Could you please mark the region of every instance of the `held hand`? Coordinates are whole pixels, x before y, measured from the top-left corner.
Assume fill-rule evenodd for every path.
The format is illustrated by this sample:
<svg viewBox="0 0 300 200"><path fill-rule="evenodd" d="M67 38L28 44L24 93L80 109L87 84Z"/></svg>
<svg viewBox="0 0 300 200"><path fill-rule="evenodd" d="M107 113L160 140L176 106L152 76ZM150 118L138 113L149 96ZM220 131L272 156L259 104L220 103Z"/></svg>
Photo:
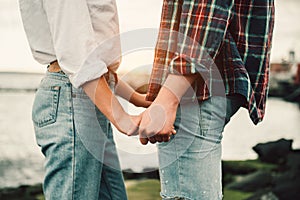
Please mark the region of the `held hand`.
<svg viewBox="0 0 300 200"><path fill-rule="evenodd" d="M157 98L149 108L142 114L142 118L139 129L140 141L144 146L150 141L151 143L162 142L169 142L171 134L176 134L176 132L173 125L176 117L176 111L179 103L171 101L167 98Z"/></svg>
<svg viewBox="0 0 300 200"><path fill-rule="evenodd" d="M176 115L177 108L179 104L180 100L184 94L194 81L199 77L198 73L194 74L181 76L179 75L169 74L163 86L160 90L157 97L150 107L143 114L139 132L141 144L147 144L149 140L152 143L164 141L169 141L171 134L175 134L176 132L173 127Z"/></svg>
<svg viewBox="0 0 300 200"><path fill-rule="evenodd" d="M129 136L138 135L139 126L141 119L141 115L135 116L127 114L124 114L122 117L121 115L115 126L120 132Z"/></svg>
<svg viewBox="0 0 300 200"><path fill-rule="evenodd" d="M138 107L142 107L147 108L151 105L152 102L146 100L146 94L141 94L137 92L134 92L131 97L130 100L131 103Z"/></svg>
<svg viewBox="0 0 300 200"><path fill-rule="evenodd" d="M143 107L147 108L148 107L151 105L151 102L145 100L146 95L138 93L127 83L121 79L119 79L118 83L116 86L115 90L116 94L125 99L131 103L138 107Z"/></svg>

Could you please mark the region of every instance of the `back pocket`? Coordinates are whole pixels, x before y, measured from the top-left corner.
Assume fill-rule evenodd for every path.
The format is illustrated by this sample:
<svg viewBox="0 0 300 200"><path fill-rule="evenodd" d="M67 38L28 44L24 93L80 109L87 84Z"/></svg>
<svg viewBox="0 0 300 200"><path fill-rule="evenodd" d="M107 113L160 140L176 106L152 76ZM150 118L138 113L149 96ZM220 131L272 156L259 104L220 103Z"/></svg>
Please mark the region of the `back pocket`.
<svg viewBox="0 0 300 200"><path fill-rule="evenodd" d="M53 87L45 88L39 88L36 94L33 106L32 113L32 119L34 123L34 125L38 127L42 127L56 122L58 106L59 102L59 96L61 87L59 86L51 86Z"/></svg>

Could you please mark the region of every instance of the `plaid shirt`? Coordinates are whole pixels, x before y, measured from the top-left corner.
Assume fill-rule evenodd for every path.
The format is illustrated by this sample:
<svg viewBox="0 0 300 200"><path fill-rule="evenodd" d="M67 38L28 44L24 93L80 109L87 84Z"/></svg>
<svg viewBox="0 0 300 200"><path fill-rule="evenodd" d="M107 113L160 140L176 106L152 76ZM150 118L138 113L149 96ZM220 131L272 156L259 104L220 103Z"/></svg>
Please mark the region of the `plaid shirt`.
<svg viewBox="0 0 300 200"><path fill-rule="evenodd" d="M269 65L271 44L274 22L274 0L203 0L199 1L193 0L164 0L159 34L155 52L154 64L148 90L147 99L153 101L157 95L161 87L169 74L178 74L187 75L197 73L201 73L201 78L197 79L193 87L195 91L195 96L200 100L204 100L213 95L219 95L242 94L247 100L247 106L251 118L254 124L260 122L264 117L269 78Z"/></svg>

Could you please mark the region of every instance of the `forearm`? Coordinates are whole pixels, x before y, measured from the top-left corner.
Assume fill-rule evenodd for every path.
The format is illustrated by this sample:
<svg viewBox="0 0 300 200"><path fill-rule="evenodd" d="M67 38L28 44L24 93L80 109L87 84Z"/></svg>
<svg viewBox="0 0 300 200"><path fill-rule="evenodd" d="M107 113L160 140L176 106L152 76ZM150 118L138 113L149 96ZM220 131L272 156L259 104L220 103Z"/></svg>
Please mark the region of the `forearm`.
<svg viewBox="0 0 300 200"><path fill-rule="evenodd" d="M180 100L185 93L188 89L199 76L199 74L183 75L185 76L179 75L169 74L155 101L168 100L169 102L170 103L179 104Z"/></svg>
<svg viewBox="0 0 300 200"><path fill-rule="evenodd" d="M150 103L152 102L146 101L145 95L141 94L137 92L127 83L120 79L119 79L116 87L115 90L116 95L117 95L125 99L136 106L141 107L148 107L152 104Z"/></svg>
<svg viewBox="0 0 300 200"><path fill-rule="evenodd" d="M108 119L110 121L116 126L118 126L118 123L122 117L126 116L127 114L122 107L117 99L112 92L107 83L105 78L102 76L101 78L91 81L83 85L83 88L85 92L90 98L97 107Z"/></svg>
<svg viewBox="0 0 300 200"><path fill-rule="evenodd" d="M131 100L133 95L135 92L135 90L129 85L121 79L118 79L118 82L116 86L115 91L116 95L117 95L123 98L128 101L130 101Z"/></svg>

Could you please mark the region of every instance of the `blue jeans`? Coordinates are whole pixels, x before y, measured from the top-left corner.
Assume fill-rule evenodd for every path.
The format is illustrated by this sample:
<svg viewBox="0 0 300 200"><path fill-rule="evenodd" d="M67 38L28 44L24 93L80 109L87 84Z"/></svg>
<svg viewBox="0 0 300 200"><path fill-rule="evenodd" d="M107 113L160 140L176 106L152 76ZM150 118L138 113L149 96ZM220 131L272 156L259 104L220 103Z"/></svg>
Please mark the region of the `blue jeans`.
<svg viewBox="0 0 300 200"><path fill-rule="evenodd" d="M33 107L32 114L37 142L40 148L45 157L45 165L46 173L43 186L45 198L48 200L78 200L87 199L91 200L106 199L127 199L123 176L121 171L113 137L111 125L104 115L99 111L81 89L75 89L71 84L67 76L59 73L53 73L47 72L37 91Z"/></svg>
<svg viewBox="0 0 300 200"><path fill-rule="evenodd" d="M226 124L242 104L243 100L238 96L229 97L229 98L215 96L203 102L196 102L184 103L178 108L175 126L177 134L173 136L169 143L162 143L158 144L161 186L161 195L163 199L180 199L203 200L217 200L222 199L221 170L221 145L222 133Z"/></svg>

